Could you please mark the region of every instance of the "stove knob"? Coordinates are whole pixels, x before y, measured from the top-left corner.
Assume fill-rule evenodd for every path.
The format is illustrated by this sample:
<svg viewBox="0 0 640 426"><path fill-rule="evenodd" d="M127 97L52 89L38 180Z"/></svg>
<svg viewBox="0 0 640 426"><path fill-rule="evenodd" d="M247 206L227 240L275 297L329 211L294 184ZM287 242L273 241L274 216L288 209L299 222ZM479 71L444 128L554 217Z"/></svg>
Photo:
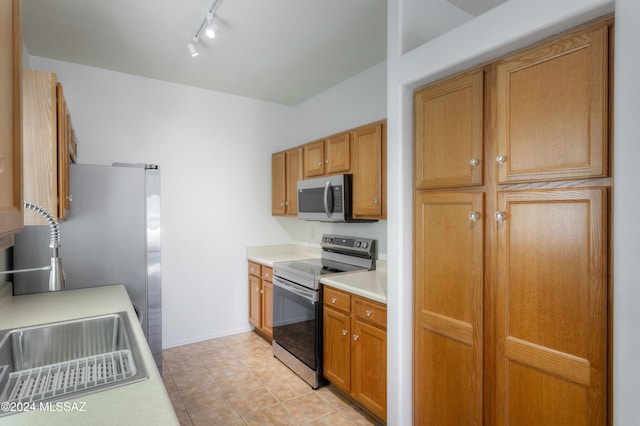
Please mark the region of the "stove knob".
<svg viewBox="0 0 640 426"><path fill-rule="evenodd" d="M329 237L328 236L327 241L328 243L332 243L333 242L333 238Z"/></svg>
<svg viewBox="0 0 640 426"><path fill-rule="evenodd" d="M355 243L355 247L358 248L361 246L361 242L360 241L356 241Z"/></svg>
<svg viewBox="0 0 640 426"><path fill-rule="evenodd" d="M363 242L362 244L362 248L365 249L368 247L368 243L367 242Z"/></svg>

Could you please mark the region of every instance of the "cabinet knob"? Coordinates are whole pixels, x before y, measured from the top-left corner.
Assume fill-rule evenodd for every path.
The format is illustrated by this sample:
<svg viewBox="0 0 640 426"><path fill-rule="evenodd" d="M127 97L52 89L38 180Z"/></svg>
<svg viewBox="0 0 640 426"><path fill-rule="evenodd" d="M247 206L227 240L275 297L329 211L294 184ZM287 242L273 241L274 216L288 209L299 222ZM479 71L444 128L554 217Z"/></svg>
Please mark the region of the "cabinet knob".
<svg viewBox="0 0 640 426"><path fill-rule="evenodd" d="M319 166L322 165L322 161L319 161L318 164Z"/></svg>
<svg viewBox="0 0 640 426"><path fill-rule="evenodd" d="M506 218L506 214L504 212L500 211L499 211L494 214L494 219L495 217L496 221L502 221Z"/></svg>
<svg viewBox="0 0 640 426"><path fill-rule="evenodd" d="M287 202L283 203L288 206L290 204Z"/></svg>
<svg viewBox="0 0 640 426"><path fill-rule="evenodd" d="M353 340L357 341L359 339L359 335L355 334L357 335L353 335Z"/></svg>
<svg viewBox="0 0 640 426"><path fill-rule="evenodd" d="M71 203L73 200L73 199L72 195L68 195L67 197L66 195L67 201L68 199Z"/></svg>
<svg viewBox="0 0 640 426"><path fill-rule="evenodd" d="M498 155L496 158L496 162L499 164L503 164L506 160L506 157L503 155Z"/></svg>
<svg viewBox="0 0 640 426"><path fill-rule="evenodd" d="M264 290L260 290L260 293L263 294L264 292Z"/></svg>
<svg viewBox="0 0 640 426"><path fill-rule="evenodd" d="M256 291L260 291L260 288L258 287L255 288Z"/></svg>
<svg viewBox="0 0 640 426"><path fill-rule="evenodd" d="M367 317L371 317L373 312L370 310L366 310L365 313Z"/></svg>
<svg viewBox="0 0 640 426"><path fill-rule="evenodd" d="M284 202L280 202L280 206L283 206L284 204Z"/></svg>
<svg viewBox="0 0 640 426"><path fill-rule="evenodd" d="M379 202L379 200L376 196L373 201L374 201L374 204L378 204Z"/></svg>
<svg viewBox="0 0 640 426"><path fill-rule="evenodd" d="M324 163L329 164L329 160L328 159L324 161L326 162Z"/></svg>
<svg viewBox="0 0 640 426"><path fill-rule="evenodd" d="M345 336L347 335L348 331L345 329L342 330L342 335Z"/></svg>
<svg viewBox="0 0 640 426"><path fill-rule="evenodd" d="M479 165L480 160L476 158L472 158L470 161L470 165L474 167Z"/></svg>
<svg viewBox="0 0 640 426"><path fill-rule="evenodd" d="M470 212L468 216L469 220L474 221L474 222L478 220L480 218L480 214L477 212L474 211Z"/></svg>

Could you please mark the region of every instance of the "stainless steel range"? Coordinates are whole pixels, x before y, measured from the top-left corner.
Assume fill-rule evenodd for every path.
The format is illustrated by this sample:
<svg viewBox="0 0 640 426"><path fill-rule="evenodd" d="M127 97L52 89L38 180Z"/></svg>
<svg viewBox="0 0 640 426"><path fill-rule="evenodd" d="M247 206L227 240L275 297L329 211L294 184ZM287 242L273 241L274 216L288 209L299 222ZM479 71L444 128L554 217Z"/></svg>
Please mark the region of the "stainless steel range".
<svg viewBox="0 0 640 426"><path fill-rule="evenodd" d="M273 354L316 390L320 386L322 375L322 303L320 279L328 275L361 270L375 270L377 255L376 240L357 237L349 237L325 234L321 241L322 258L274 263L273 282L274 286L273 305Z"/></svg>

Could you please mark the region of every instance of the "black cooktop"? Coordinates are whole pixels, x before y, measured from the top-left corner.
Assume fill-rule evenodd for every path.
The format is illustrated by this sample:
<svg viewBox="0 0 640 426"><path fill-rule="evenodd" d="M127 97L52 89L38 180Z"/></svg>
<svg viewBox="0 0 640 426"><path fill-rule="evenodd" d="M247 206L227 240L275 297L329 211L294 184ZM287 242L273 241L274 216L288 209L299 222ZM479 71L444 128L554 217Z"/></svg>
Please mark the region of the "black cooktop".
<svg viewBox="0 0 640 426"><path fill-rule="evenodd" d="M305 273L317 277L330 274L337 273L361 270L366 269L359 266L352 265L334 261L327 259L318 258L314 259L299 260L288 262L281 262L280 265L284 267Z"/></svg>

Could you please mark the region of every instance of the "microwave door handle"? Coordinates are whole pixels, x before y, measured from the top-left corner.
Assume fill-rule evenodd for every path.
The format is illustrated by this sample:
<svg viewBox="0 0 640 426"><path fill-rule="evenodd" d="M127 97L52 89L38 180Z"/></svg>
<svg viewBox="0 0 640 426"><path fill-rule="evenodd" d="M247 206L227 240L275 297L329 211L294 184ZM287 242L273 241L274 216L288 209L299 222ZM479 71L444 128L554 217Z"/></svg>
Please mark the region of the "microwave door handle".
<svg viewBox="0 0 640 426"><path fill-rule="evenodd" d="M328 199L331 182L327 181L325 185L324 192L324 207L327 217L331 217L329 207L329 201Z"/></svg>

